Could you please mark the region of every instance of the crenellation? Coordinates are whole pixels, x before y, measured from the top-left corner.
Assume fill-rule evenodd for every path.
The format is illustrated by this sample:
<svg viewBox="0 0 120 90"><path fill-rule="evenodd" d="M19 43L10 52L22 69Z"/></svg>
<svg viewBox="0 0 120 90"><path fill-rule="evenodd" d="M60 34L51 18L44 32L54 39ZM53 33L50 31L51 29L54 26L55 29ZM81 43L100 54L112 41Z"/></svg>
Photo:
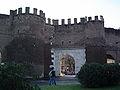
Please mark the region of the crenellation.
<svg viewBox="0 0 120 90"><path fill-rule="evenodd" d="M28 16L28 14L32 15L36 15L41 17L45 19L45 13L41 10L39 11L39 15L37 11L39 10L37 8L33 8L33 12L31 14L30 11L30 7L25 7L25 13L23 13L24 11L23 12L21 6L19 9L18 7L18 12L17 14L17 10L10 10L10 15L15 15L19 14L17 15L23 14L21 15L27 14Z"/></svg>
<svg viewBox="0 0 120 90"><path fill-rule="evenodd" d="M25 7L25 14L29 14L30 12L30 7Z"/></svg>
<svg viewBox="0 0 120 90"><path fill-rule="evenodd" d="M33 8L33 14L36 15L37 15L37 8Z"/></svg>
<svg viewBox="0 0 120 90"><path fill-rule="evenodd" d="M86 19L84 18L80 18L80 22L83 23L85 23Z"/></svg>
<svg viewBox="0 0 120 90"><path fill-rule="evenodd" d="M74 24L77 24L77 18L74 18Z"/></svg>
<svg viewBox="0 0 120 90"><path fill-rule="evenodd" d="M22 8L18 8L18 14L22 14Z"/></svg>
<svg viewBox="0 0 120 90"><path fill-rule="evenodd" d="M42 10L40 10L39 13L40 17L45 18L45 12L44 14Z"/></svg>
<svg viewBox="0 0 120 90"><path fill-rule="evenodd" d="M100 20L99 19L98 18L98 16L93 17L96 19L92 20L92 17L87 17L87 16L80 18L80 23L85 23L89 21L97 21L99 20L99 21L105 21L104 20L104 19L102 15L100 16ZM30 13L30 7L25 7L25 14L31 14L32 16L32 13ZM45 19L45 14L41 9L39 12L39 16ZM10 15L17 15L17 12L15 10L11 10L10 13ZM37 15L37 8L33 8L33 15ZM24 14L22 12L22 8L18 8L18 14ZM66 20L68 21L66 25L69 25L73 23L71 23L71 19L69 18ZM65 25L65 19L62 19L61 21L61 25ZM77 24L77 18L74 18L74 23L73 24ZM55 21L57 23L54 25L59 25L59 22ZM48 24L51 24L49 20Z"/></svg>
<svg viewBox="0 0 120 90"><path fill-rule="evenodd" d="M14 15L14 10L10 10L10 15Z"/></svg>
<svg viewBox="0 0 120 90"><path fill-rule="evenodd" d="M52 25L51 24L51 20L52 19L48 18L48 24Z"/></svg>
<svg viewBox="0 0 120 90"><path fill-rule="evenodd" d="M43 17L45 18L45 13L43 13Z"/></svg>
<svg viewBox="0 0 120 90"><path fill-rule="evenodd" d="M52 25L54 25L54 19L52 19Z"/></svg>
<svg viewBox="0 0 120 90"><path fill-rule="evenodd" d="M17 8L14 12L14 15L17 15Z"/></svg>
<svg viewBox="0 0 120 90"><path fill-rule="evenodd" d="M92 19L92 17L88 17L88 21L91 21Z"/></svg>
<svg viewBox="0 0 120 90"><path fill-rule="evenodd" d="M13 15L17 15L17 9L15 10L10 10L10 15L15 16Z"/></svg>
<svg viewBox="0 0 120 90"><path fill-rule="evenodd" d="M59 20L54 20L53 18L52 22L53 20L53 25L59 25Z"/></svg>
<svg viewBox="0 0 120 90"><path fill-rule="evenodd" d="M43 11L41 10L40 9L39 13L42 18L43 16Z"/></svg>
<svg viewBox="0 0 120 90"><path fill-rule="evenodd" d="M104 21L104 19L102 15L100 15L100 20L98 16L94 16L94 20L92 20L92 17L88 17L88 21Z"/></svg>
<svg viewBox="0 0 120 90"><path fill-rule="evenodd" d="M68 25L72 24L71 23L71 18L68 18Z"/></svg>
<svg viewBox="0 0 120 90"><path fill-rule="evenodd" d="M103 21L104 20L102 16L100 16L100 20L98 18L98 16L94 16L94 20L92 20L92 17L88 17L87 16L80 18L80 22L79 25L81 22L81 24L89 22L89 21ZM74 25L75 24L78 24L77 20L77 18L74 18L74 20L73 24L72 24L71 20L71 18L68 18L67 21L67 23L65 24L65 19L61 19L61 24L60 25L72 25L70 24ZM60 22L54 21L54 19L53 18L53 22L54 24L52 25L58 25L60 24L58 23ZM49 23L47 24L50 24L50 21L48 21ZM54 23L55 22L56 22L56 24Z"/></svg>
<svg viewBox="0 0 120 90"><path fill-rule="evenodd" d="M39 10L39 15L42 16L43 12L42 10Z"/></svg>
<svg viewBox="0 0 120 90"><path fill-rule="evenodd" d="M65 19L61 19L61 25L65 25Z"/></svg>
<svg viewBox="0 0 120 90"><path fill-rule="evenodd" d="M85 16L85 19L87 23L87 16Z"/></svg>
<svg viewBox="0 0 120 90"><path fill-rule="evenodd" d="M104 21L104 19L102 15L100 15L100 20L103 21Z"/></svg>
<svg viewBox="0 0 120 90"><path fill-rule="evenodd" d="M98 16L95 16L95 21L98 21Z"/></svg>

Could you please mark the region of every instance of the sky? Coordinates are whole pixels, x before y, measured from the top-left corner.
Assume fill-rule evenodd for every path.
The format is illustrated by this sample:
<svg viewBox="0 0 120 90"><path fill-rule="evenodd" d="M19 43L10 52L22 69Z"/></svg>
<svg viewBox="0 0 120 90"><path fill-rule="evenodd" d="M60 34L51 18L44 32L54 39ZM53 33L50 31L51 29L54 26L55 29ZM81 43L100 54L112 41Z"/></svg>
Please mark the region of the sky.
<svg viewBox="0 0 120 90"><path fill-rule="evenodd" d="M42 11L46 14L46 18L57 19L59 19L61 22L61 19L66 19L66 22L69 17L70 19L71 17L72 23L74 18L78 18L78 22L79 22L81 17L85 17L85 16L89 17L90 15L94 20L94 16L99 15L97 16L103 15L105 22L105 27L109 27L117 29L120 28L120 0L2 0L0 4L0 14L9 14L9 11L17 9L21 7L23 8L23 13L25 9L25 7L29 7L31 8L30 12L32 12L33 8L37 8L39 10L44 10Z"/></svg>

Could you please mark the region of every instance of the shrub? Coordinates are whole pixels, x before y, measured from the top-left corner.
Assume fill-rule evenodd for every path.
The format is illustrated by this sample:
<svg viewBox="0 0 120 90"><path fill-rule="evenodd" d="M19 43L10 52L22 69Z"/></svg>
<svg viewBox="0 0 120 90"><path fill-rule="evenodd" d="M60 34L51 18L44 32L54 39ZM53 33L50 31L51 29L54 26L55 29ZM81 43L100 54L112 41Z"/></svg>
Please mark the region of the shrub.
<svg viewBox="0 0 120 90"><path fill-rule="evenodd" d="M78 79L81 84L86 87L93 87L91 88L100 87L107 86L118 85L120 81L120 66L117 64L105 64L103 65L95 63L90 63L92 64L86 64L82 66L80 71L78 73Z"/></svg>
<svg viewBox="0 0 120 90"><path fill-rule="evenodd" d="M24 73L22 71L21 64L18 64L14 62L10 62L12 63L8 63L0 64L0 90L22 90L25 86L27 82L25 78Z"/></svg>
<svg viewBox="0 0 120 90"><path fill-rule="evenodd" d="M117 64L105 64L104 66L103 64L104 70L103 71L105 72L101 73L105 75L103 76L106 77L106 83L103 84L106 86L118 85L120 81L120 66Z"/></svg>
<svg viewBox="0 0 120 90"><path fill-rule="evenodd" d="M25 62L23 63L21 63L21 69L24 75L29 76L33 76L34 72L35 74L34 69L34 64L29 63Z"/></svg>
<svg viewBox="0 0 120 90"><path fill-rule="evenodd" d="M81 84L86 87L100 87L101 85L101 83L103 79L103 75L101 74L102 72L102 68L103 68L100 64L94 63L90 63L92 64L86 64L82 66L80 71L78 73L78 79Z"/></svg>

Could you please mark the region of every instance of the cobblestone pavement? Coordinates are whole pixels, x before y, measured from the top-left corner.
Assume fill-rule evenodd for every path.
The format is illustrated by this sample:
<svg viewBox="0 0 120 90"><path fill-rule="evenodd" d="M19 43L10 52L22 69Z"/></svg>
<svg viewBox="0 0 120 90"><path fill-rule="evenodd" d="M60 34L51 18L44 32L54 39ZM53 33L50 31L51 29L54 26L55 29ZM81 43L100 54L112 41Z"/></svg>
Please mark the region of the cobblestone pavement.
<svg viewBox="0 0 120 90"><path fill-rule="evenodd" d="M72 75L73 76L61 76L57 78L56 77L56 81L57 85L66 85L75 84L79 84L79 83L76 77ZM42 86L48 85L49 81L50 80L37 80L39 81L35 81L34 80L33 85Z"/></svg>

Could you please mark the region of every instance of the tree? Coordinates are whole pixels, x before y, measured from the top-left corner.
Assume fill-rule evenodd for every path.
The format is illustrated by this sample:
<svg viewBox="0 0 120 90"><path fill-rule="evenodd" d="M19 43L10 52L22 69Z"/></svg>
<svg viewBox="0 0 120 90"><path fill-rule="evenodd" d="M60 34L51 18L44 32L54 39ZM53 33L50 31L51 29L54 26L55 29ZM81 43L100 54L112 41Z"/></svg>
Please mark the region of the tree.
<svg viewBox="0 0 120 90"><path fill-rule="evenodd" d="M26 81L25 76L22 70L22 66L21 65L23 64L18 64L14 62L10 62L12 63L8 63L0 64L0 90L23 90L23 87L24 89L27 83L27 79Z"/></svg>

